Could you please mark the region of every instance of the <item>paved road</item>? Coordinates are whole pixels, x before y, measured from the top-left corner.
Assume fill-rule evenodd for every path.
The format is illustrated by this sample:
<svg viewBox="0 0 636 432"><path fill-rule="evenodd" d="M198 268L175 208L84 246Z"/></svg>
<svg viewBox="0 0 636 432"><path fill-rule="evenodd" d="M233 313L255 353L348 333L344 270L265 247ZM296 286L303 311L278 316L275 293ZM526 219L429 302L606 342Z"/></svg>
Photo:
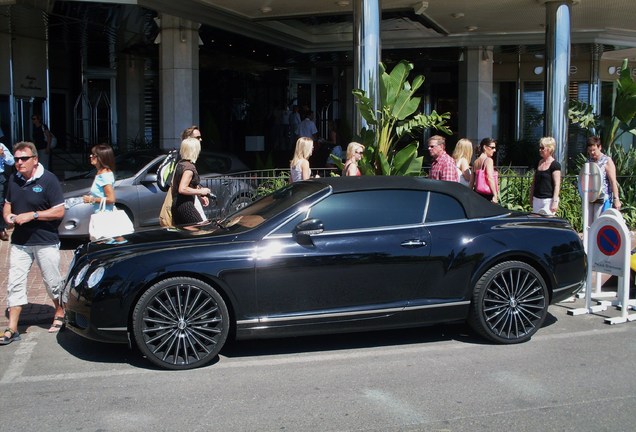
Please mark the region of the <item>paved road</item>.
<svg viewBox="0 0 636 432"><path fill-rule="evenodd" d="M68 331L53 335L46 333L47 325L29 327L22 341L0 348L0 430L7 431L168 431L584 431L631 431L635 429L636 382L634 376L636 349L636 323L608 326L601 315L568 316L566 312L573 304L552 305L546 326L528 343L510 346L491 345L471 335L464 325L447 325L428 328L352 335L238 342L224 349L217 363L198 370L178 372L156 370L137 353L120 346L86 341Z"/></svg>

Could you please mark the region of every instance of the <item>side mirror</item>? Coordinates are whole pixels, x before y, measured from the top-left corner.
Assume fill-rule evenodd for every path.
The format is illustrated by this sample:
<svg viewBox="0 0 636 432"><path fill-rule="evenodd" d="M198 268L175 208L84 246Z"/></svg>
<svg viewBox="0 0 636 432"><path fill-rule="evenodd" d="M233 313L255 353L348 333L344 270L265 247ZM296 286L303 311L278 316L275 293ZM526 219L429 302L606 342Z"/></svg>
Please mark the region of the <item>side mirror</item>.
<svg viewBox="0 0 636 432"><path fill-rule="evenodd" d="M292 232L299 244L306 245L312 245L311 237L312 235L321 234L324 230L324 225L322 221L318 219L309 219L303 221L296 225Z"/></svg>
<svg viewBox="0 0 636 432"><path fill-rule="evenodd" d="M141 182L144 184L149 184L158 182L157 181L157 174L155 173L149 173L151 174L146 174L143 178Z"/></svg>

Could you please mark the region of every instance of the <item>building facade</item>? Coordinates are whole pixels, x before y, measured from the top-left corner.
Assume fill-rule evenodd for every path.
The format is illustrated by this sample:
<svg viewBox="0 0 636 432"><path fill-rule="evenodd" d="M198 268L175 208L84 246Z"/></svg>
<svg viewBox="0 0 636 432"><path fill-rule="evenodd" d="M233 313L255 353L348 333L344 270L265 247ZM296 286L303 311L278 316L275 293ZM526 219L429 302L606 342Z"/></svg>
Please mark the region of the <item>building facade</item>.
<svg viewBox="0 0 636 432"><path fill-rule="evenodd" d="M4 0L0 2L0 126L10 142L31 138L31 115L40 112L61 144L57 152L73 152L99 142L110 142L120 151L138 147L176 148L182 130L193 123L202 126L205 147L239 154L249 162L272 152L281 166L290 156L291 147L284 119L293 104L314 111L321 135L326 139L330 122L335 122L343 144L357 133L356 110L351 92L368 73L368 51L376 49L388 69L403 59L414 63L416 72L427 78L421 91L423 111L451 112L452 143L464 136L476 142L488 135L498 139L503 163L533 165L537 138L550 134L558 138L562 162L581 151L584 135L567 124L567 100L576 98L592 105L599 115L610 115L617 71L625 57L636 72L636 26L631 19L636 9L632 1L520 1L491 0L464 10L462 1L344 0L306 3L294 1L263 2L252 0L163 1L159 0L103 2L84 1Z"/></svg>

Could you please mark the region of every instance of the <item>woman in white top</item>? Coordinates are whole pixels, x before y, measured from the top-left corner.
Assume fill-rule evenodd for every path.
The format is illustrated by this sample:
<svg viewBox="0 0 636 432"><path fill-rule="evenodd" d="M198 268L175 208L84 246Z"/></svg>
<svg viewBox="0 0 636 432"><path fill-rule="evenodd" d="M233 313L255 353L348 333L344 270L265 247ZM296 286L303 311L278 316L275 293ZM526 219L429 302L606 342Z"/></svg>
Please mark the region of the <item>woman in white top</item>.
<svg viewBox="0 0 636 432"><path fill-rule="evenodd" d="M460 183L466 186L470 186L471 172L471 162L473 154L473 145L470 140L463 138L458 141L453 152L452 156L456 163L458 174L458 178Z"/></svg>
<svg viewBox="0 0 636 432"><path fill-rule="evenodd" d="M312 153L313 149L313 139L305 137L301 137L297 140L293 158L290 162L290 182L294 182L309 179L311 175L310 165L308 160Z"/></svg>

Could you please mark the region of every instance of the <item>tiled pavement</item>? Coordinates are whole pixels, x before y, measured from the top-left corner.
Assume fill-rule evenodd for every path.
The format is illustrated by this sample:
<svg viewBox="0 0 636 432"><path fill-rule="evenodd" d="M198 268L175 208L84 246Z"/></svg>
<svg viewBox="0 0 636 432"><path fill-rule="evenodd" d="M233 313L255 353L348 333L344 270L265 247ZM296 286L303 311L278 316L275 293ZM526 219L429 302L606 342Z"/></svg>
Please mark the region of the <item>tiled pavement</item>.
<svg viewBox="0 0 636 432"><path fill-rule="evenodd" d="M29 304L24 306L20 318L20 327L31 325L43 325L47 326L52 322L54 310L53 304L48 295L44 286L39 268L35 263L31 269L28 278L28 296ZM9 258L10 242L6 241L0 241L0 304L4 313L0 317L0 329L6 328L8 321L8 313L6 307L7 301L7 285L9 265ZM73 250L61 250L61 260L60 269L64 277L72 258Z"/></svg>

